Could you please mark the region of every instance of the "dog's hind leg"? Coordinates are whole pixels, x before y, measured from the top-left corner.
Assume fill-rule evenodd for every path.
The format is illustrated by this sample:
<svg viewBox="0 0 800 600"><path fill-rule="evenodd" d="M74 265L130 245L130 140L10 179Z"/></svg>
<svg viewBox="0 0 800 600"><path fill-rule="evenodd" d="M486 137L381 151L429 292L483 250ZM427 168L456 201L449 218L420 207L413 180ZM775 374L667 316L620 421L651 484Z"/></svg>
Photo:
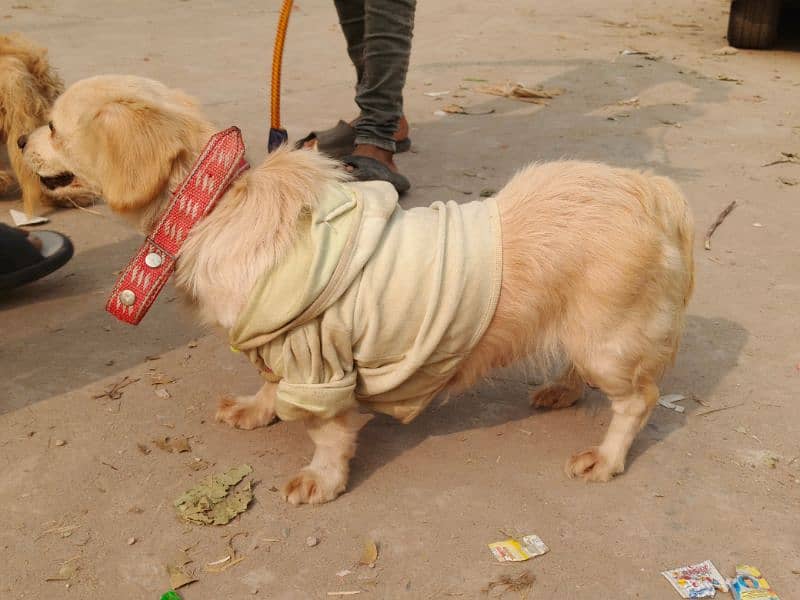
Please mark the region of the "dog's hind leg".
<svg viewBox="0 0 800 600"><path fill-rule="evenodd" d="M373 416L360 413L355 408L331 419L309 418L306 422L306 428L315 445L315 450L311 463L284 484L282 490L284 498L289 502L296 505L305 503L316 504L327 502L334 499L345 490L349 475L349 460L354 456L356 448L356 439L359 431Z"/></svg>
<svg viewBox="0 0 800 600"><path fill-rule="evenodd" d="M658 387L649 379L645 382L639 381L635 389L626 394L609 395L612 406L613 416L605 437L600 446L591 448L574 455L567 461L566 472L571 478L578 476L590 481L608 481L615 475L624 472L627 454L636 436L646 423L659 397Z"/></svg>
<svg viewBox="0 0 800 600"><path fill-rule="evenodd" d="M582 396L585 386L584 382L573 366L571 366L555 381L541 387L531 394L531 406L538 408L550 408L555 409L568 407L572 405Z"/></svg>
<svg viewBox="0 0 800 600"><path fill-rule="evenodd" d="M274 407L277 384L265 382L259 391L251 396L226 397L221 400L215 417L218 422L224 422L234 427L247 430L271 424L275 419L275 411Z"/></svg>

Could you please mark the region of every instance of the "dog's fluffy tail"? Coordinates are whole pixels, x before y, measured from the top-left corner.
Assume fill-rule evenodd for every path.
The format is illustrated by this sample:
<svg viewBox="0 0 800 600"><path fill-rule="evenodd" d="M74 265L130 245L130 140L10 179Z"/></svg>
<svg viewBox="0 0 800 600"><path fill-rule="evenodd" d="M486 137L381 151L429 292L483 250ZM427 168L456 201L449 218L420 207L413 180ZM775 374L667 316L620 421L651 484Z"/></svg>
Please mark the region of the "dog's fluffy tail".
<svg viewBox="0 0 800 600"><path fill-rule="evenodd" d="M688 303L694 288L694 260L693 256L694 238L694 222L687 202L682 192L674 182L666 177L654 176L649 179L654 192L651 197L658 203L654 211L660 218L662 226L666 234L678 242L684 271L687 275L684 293L684 306Z"/></svg>

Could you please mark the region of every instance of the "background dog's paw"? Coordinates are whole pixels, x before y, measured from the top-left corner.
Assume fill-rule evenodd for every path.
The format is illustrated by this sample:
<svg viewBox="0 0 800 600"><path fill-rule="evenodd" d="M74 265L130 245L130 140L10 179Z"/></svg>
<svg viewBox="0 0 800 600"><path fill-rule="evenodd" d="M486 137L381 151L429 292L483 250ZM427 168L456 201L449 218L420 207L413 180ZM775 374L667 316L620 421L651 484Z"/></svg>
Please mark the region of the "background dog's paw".
<svg viewBox="0 0 800 600"><path fill-rule="evenodd" d="M319 504L334 500L345 488L347 481L337 474L321 473L308 467L303 469L295 476L285 483L281 489L285 500L294 505L305 504Z"/></svg>
<svg viewBox="0 0 800 600"><path fill-rule="evenodd" d="M585 481L602 482L608 482L615 474L623 472L623 468L615 468L611 463L600 451L599 447L593 447L572 456L567 462L565 470L569 478L582 477Z"/></svg>
<svg viewBox="0 0 800 600"><path fill-rule="evenodd" d="M273 412L252 401L252 397L232 398L234 397L225 397L220 400L215 419L219 422L223 422L240 429L248 430L270 424L275 421L275 416Z"/></svg>
<svg viewBox="0 0 800 600"><path fill-rule="evenodd" d="M558 384L544 386L531 394L531 405L536 408L548 408L555 409L568 407L574 404L579 398L581 394L581 390Z"/></svg>

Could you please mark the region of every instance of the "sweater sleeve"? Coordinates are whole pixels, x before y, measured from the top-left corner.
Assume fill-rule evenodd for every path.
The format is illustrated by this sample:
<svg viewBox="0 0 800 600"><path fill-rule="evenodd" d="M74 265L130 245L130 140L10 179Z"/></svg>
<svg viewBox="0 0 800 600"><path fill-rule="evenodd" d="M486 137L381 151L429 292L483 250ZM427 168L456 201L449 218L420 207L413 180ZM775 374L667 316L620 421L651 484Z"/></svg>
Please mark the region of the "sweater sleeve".
<svg viewBox="0 0 800 600"><path fill-rule="evenodd" d="M357 405L355 394L356 378L352 355L352 344L350 332L332 326L320 318L295 329L284 338L282 348L283 377L278 386L276 400L276 414L283 420L294 420L311 416L331 418Z"/></svg>

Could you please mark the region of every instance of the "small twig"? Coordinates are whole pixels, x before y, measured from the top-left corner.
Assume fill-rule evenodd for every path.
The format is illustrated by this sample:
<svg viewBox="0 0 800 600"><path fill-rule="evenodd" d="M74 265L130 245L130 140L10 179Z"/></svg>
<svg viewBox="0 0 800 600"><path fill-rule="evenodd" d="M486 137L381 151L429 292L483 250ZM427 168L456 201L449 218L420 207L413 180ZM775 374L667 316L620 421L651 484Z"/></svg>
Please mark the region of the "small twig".
<svg viewBox="0 0 800 600"><path fill-rule="evenodd" d="M800 157L797 153L789 152L780 152L786 158L779 159L762 165L762 167L766 167L774 165L779 164L791 163L800 164Z"/></svg>
<svg viewBox="0 0 800 600"><path fill-rule="evenodd" d="M350 596L360 594L363 592L360 590L354 590L352 591L331 591L327 592L328 597L329 596Z"/></svg>
<svg viewBox="0 0 800 600"><path fill-rule="evenodd" d="M121 390L134 383L139 381L139 378L132 379L128 376L126 376L120 381L115 383L102 393L93 395L93 399L100 399L106 397L113 400L120 399L122 395Z"/></svg>
<svg viewBox="0 0 800 600"><path fill-rule="evenodd" d="M73 524L75 525L59 526L53 527L44 531L35 538L34 541L37 541L46 535L53 533L64 534L70 534L81 526L78 524ZM789 464L791 465L791 461Z"/></svg>
<svg viewBox="0 0 800 600"><path fill-rule="evenodd" d="M732 201L719 215L713 224L709 228L706 234L704 246L706 250L711 250L711 237L719 226L737 205L737 201Z"/></svg>
<svg viewBox="0 0 800 600"><path fill-rule="evenodd" d="M69 200L73 205L74 207L78 209L89 213L98 216L102 217L106 216L101 213L82 206L75 202L75 200L70 198Z"/></svg>
<svg viewBox="0 0 800 600"><path fill-rule="evenodd" d="M709 410L701 412L696 413L695 416L705 416L714 413L731 409L744 405L744 401L740 403L728 406L716 408Z"/></svg>
<svg viewBox="0 0 800 600"><path fill-rule="evenodd" d="M103 461L101 461L101 464L107 466L113 470L116 471L120 470L115 466L107 462Z"/></svg>

